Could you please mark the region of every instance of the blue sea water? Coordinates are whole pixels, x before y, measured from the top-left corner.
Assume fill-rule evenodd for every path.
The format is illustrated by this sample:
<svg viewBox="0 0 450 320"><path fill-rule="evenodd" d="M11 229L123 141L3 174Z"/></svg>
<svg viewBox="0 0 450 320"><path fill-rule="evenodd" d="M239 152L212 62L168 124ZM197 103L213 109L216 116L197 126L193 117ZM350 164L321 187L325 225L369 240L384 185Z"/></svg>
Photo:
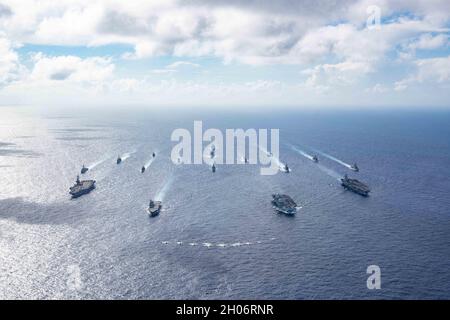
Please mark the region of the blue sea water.
<svg viewBox="0 0 450 320"><path fill-rule="evenodd" d="M450 113L441 111L325 111L241 113L220 111L215 112L94 111L77 113L68 111L46 112L0 107L0 299L55 299L345 299L450 299ZM262 176L258 165L220 165L214 175L207 165L174 165L170 159L172 131L177 128L193 129L193 120L202 120L204 128L280 128L280 161L289 164L292 173ZM81 198L71 201L67 192L83 164L91 168L85 177L97 180L97 190ZM276 214L270 205L271 193L287 193L302 207L294 218ZM365 198L344 190L337 179L346 173L368 184L372 188L371 197ZM368 265L378 265L381 269L381 290L369 290L366 285ZM163 199L164 209L159 217L150 220L146 212L149 199L157 197ZM358 163L361 171L356 173L325 155L329 155L347 164ZM297 151L319 155L320 161L317 165ZM115 162L118 154L125 160L119 167ZM149 166L143 175L139 171L144 164ZM149 162L154 151L158 154L153 162Z"/></svg>

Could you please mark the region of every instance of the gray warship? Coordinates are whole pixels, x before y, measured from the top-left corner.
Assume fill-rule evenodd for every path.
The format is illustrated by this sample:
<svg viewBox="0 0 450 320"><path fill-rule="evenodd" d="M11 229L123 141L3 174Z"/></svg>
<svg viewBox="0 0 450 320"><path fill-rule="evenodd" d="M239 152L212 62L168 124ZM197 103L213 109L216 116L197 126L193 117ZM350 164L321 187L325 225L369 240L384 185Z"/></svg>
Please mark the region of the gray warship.
<svg viewBox="0 0 450 320"><path fill-rule="evenodd" d="M216 167L214 163L211 168L212 172L215 173L216 171Z"/></svg>
<svg viewBox="0 0 450 320"><path fill-rule="evenodd" d="M351 165L350 169L356 172L359 172L359 168L355 162L353 165Z"/></svg>
<svg viewBox="0 0 450 320"><path fill-rule="evenodd" d="M74 186L70 187L69 192L72 197L73 198L77 198L81 196L90 192L95 189L95 185L96 181L94 180L82 180L81 182L78 175L77 178L76 182Z"/></svg>
<svg viewBox="0 0 450 320"><path fill-rule="evenodd" d="M317 155L314 155L312 158L313 162L318 163L319 161Z"/></svg>
<svg viewBox="0 0 450 320"><path fill-rule="evenodd" d="M370 190L368 186L356 179L350 179L346 174L341 180L341 184L344 188L366 197L369 195Z"/></svg>
<svg viewBox="0 0 450 320"><path fill-rule="evenodd" d="M141 173L144 173L146 169L144 165L141 169Z"/></svg>
<svg viewBox="0 0 450 320"><path fill-rule="evenodd" d="M148 209L149 215L151 217L156 217L160 213L162 206L162 205L161 201L157 201L151 200L150 201Z"/></svg>
<svg viewBox="0 0 450 320"><path fill-rule="evenodd" d="M84 166L86 165L83 165L81 170L81 174L84 174L90 169Z"/></svg>
<svg viewBox="0 0 450 320"><path fill-rule="evenodd" d="M117 159L116 163L119 164L123 161L122 160L120 156L120 154Z"/></svg>
<svg viewBox="0 0 450 320"><path fill-rule="evenodd" d="M297 209L297 205L290 196L282 194L273 194L272 197L273 198L271 202L273 206L274 209L278 212L283 213L287 215L293 215L296 213Z"/></svg>

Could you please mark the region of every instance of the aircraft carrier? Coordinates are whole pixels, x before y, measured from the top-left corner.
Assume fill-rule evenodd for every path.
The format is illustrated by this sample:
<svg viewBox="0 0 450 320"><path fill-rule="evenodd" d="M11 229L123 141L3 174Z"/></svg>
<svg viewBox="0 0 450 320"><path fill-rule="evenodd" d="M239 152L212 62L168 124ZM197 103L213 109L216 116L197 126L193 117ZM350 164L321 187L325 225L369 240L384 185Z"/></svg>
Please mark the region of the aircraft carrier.
<svg viewBox="0 0 450 320"><path fill-rule="evenodd" d="M346 174L341 180L341 184L344 188L349 190L366 197L369 195L370 190L368 186L356 179L350 179Z"/></svg>
<svg viewBox="0 0 450 320"><path fill-rule="evenodd" d="M74 186L70 187L69 192L72 197L73 198L77 198L81 196L90 192L95 189L95 185L96 181L94 180L82 180L81 182L78 175L77 178L76 182Z"/></svg>
<svg viewBox="0 0 450 320"><path fill-rule="evenodd" d="M290 196L282 194L273 194L272 197L273 198L271 202L273 206L274 209L278 212L283 213L287 215L294 215L297 211L297 205Z"/></svg>
<svg viewBox="0 0 450 320"><path fill-rule="evenodd" d="M160 213L162 206L162 205L161 201L156 201L150 200L149 206L148 208L149 216L152 217L156 217Z"/></svg>

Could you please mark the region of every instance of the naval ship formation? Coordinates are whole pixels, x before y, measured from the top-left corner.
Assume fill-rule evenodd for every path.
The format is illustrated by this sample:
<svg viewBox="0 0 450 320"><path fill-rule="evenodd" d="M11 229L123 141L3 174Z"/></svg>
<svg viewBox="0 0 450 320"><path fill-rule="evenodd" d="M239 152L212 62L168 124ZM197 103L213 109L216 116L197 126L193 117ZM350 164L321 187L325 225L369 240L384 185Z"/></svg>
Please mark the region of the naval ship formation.
<svg viewBox="0 0 450 320"><path fill-rule="evenodd" d="M291 216L295 215L299 208L297 204L289 195L283 194L272 194L271 204L276 212ZM365 197L369 196L370 189L367 185L356 179L349 178L346 173L345 176L340 180L341 186L348 190ZM77 198L81 196L89 193L96 188L96 180L80 180L78 175L75 184L69 189L69 193L73 198ZM147 210L150 217L155 217L160 214L162 207L162 201L150 200ZM290 169L286 163L280 167L280 171L287 173L289 173ZM359 168L356 163L348 168L353 171L359 172ZM211 159L215 157L215 147L212 145L210 152ZM84 174L89 171L89 168L83 165L81 170L81 174ZM313 162L318 163L319 161L318 157L315 155L310 158ZM116 161L117 166L122 163L122 157L119 155ZM213 173L216 172L216 164L213 162L211 169ZM142 166L141 173L146 172L146 166ZM152 158L156 158L156 154L153 151ZM245 163L249 163L248 159L244 157Z"/></svg>

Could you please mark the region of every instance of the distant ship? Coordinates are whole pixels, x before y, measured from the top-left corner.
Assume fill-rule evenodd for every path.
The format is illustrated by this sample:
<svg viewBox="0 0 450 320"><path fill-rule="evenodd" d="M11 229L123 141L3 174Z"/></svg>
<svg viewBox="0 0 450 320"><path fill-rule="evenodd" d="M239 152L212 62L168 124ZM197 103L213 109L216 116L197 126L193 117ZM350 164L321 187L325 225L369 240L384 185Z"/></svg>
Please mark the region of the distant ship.
<svg viewBox="0 0 450 320"><path fill-rule="evenodd" d="M161 201L156 201L150 200L149 206L148 208L149 216L152 217L156 217L160 213L162 206L162 205Z"/></svg>
<svg viewBox="0 0 450 320"><path fill-rule="evenodd" d="M84 166L86 165L83 165L81 170L81 174L85 174L89 169L86 167Z"/></svg>
<svg viewBox="0 0 450 320"><path fill-rule="evenodd" d="M74 186L70 187L69 192L72 197L73 198L77 198L81 196L90 192L95 189L95 185L96 181L94 180L82 180L81 182L78 175L77 178L76 182Z"/></svg>
<svg viewBox="0 0 450 320"><path fill-rule="evenodd" d="M319 161L317 155L314 155L312 158L312 160L316 163L320 162Z"/></svg>
<svg viewBox="0 0 450 320"><path fill-rule="evenodd" d="M152 155L153 158L157 156L156 155L154 151Z"/></svg>
<svg viewBox="0 0 450 320"><path fill-rule="evenodd" d="M350 169L356 172L359 172L359 168L355 162L353 165L351 165Z"/></svg>
<svg viewBox="0 0 450 320"><path fill-rule="evenodd" d="M215 173L216 171L216 167L214 163L211 168L212 172Z"/></svg>
<svg viewBox="0 0 450 320"><path fill-rule="evenodd" d="M368 186L356 179L350 179L346 174L341 180L341 184L344 188L366 197L369 195L370 190Z"/></svg>
<svg viewBox="0 0 450 320"><path fill-rule="evenodd" d="M296 213L297 209L297 205L290 196L282 194L273 194L272 197L273 198L271 202L273 206L274 209L278 212L283 213L287 215L293 215Z"/></svg>
<svg viewBox="0 0 450 320"><path fill-rule="evenodd" d="M141 173L144 173L146 169L144 165L141 169Z"/></svg>
<svg viewBox="0 0 450 320"><path fill-rule="evenodd" d="M249 161L245 156L244 161L244 163L247 164L249 163Z"/></svg>
<svg viewBox="0 0 450 320"><path fill-rule="evenodd" d="M282 169L285 173L289 173L290 171L290 169L286 163L282 168Z"/></svg>
<svg viewBox="0 0 450 320"><path fill-rule="evenodd" d="M119 164L123 161L122 160L120 156L120 154L117 159L116 163Z"/></svg>

